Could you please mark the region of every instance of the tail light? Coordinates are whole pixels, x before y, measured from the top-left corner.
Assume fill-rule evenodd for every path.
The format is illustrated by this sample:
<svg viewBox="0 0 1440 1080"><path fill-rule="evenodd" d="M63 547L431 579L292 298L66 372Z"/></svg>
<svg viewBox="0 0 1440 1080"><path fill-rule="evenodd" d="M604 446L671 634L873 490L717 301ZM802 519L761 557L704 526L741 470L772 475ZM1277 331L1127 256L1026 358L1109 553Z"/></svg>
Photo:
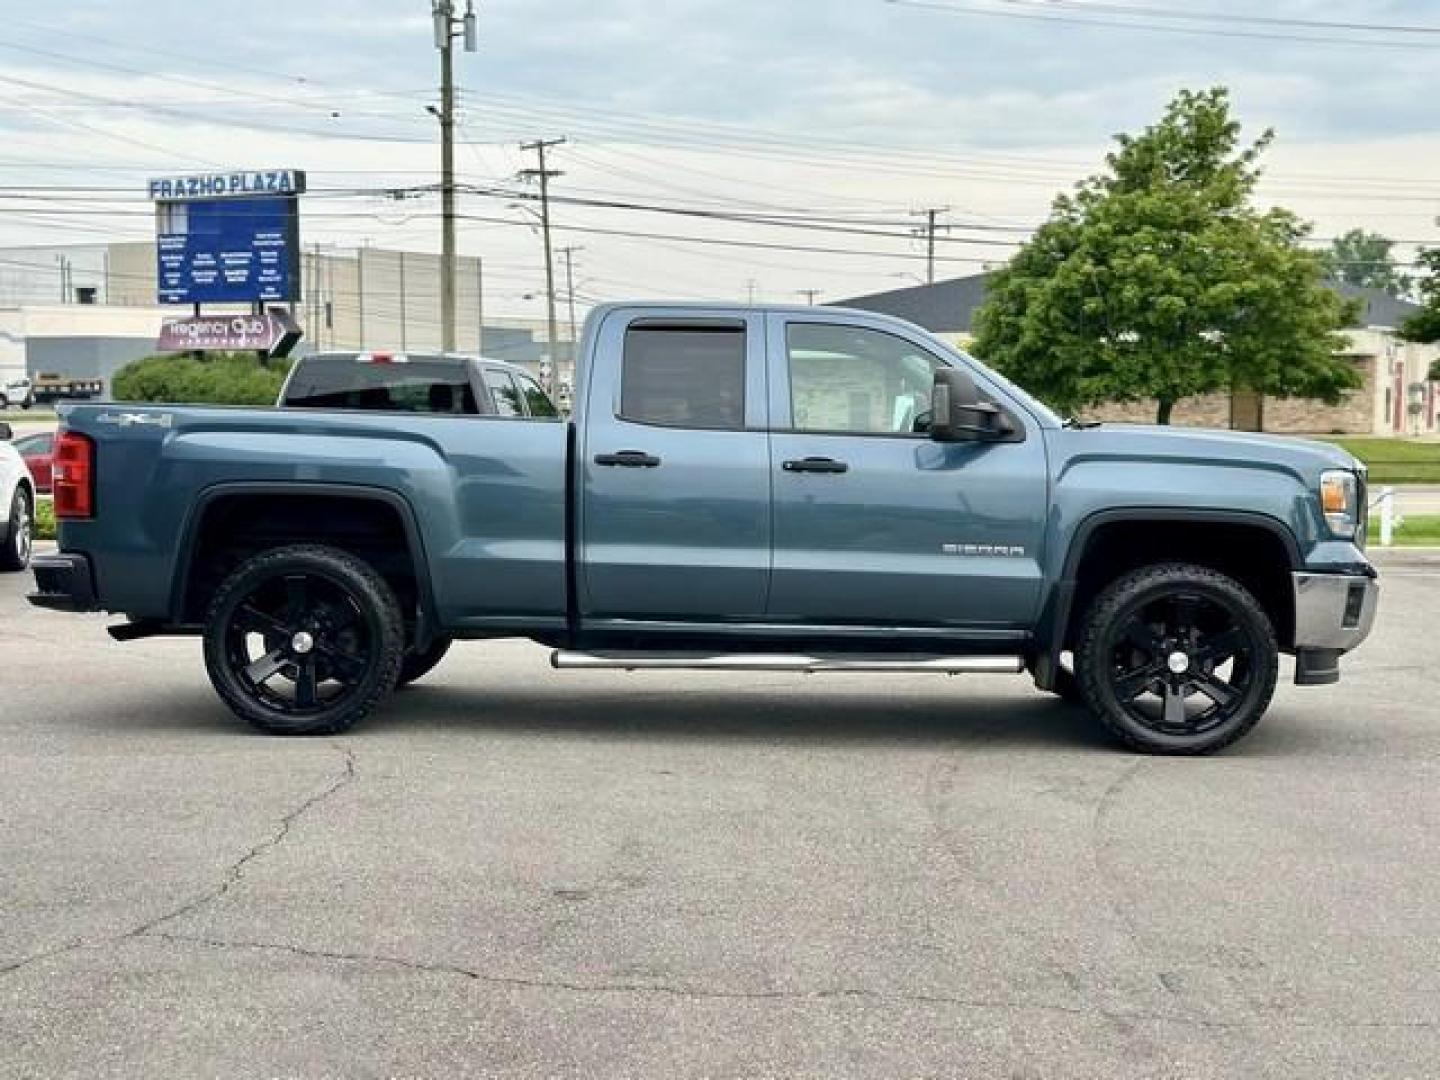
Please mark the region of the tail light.
<svg viewBox="0 0 1440 1080"><path fill-rule="evenodd" d="M60 519L90 519L94 512L94 460L95 448L93 440L83 434L62 430L56 437L53 450L52 485L55 516Z"/></svg>

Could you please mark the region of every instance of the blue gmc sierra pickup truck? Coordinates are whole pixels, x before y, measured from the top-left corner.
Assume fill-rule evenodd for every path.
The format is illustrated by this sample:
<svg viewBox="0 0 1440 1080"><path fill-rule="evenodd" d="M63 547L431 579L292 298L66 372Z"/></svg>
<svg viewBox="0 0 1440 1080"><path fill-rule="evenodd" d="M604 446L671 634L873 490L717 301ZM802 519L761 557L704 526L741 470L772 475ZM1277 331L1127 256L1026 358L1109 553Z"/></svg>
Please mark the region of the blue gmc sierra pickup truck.
<svg viewBox="0 0 1440 1080"><path fill-rule="evenodd" d="M555 668L1030 673L1039 688L1085 704L1122 742L1139 751L1196 755L1230 745L1257 724L1276 688L1280 653L1293 654L1297 684L1337 681L1340 657L1367 637L1377 608L1377 577L1365 554L1365 469L1333 446L1276 437L1069 422L970 357L903 321L844 309L621 304L596 308L583 332L572 420L529 410L485 413L93 404L66 407L54 463L59 552L35 559L35 605L126 615L110 632L119 640L171 633L202 635L206 667L217 693L238 716L269 733L341 732L437 664L453 640L523 636L552 648Z"/></svg>

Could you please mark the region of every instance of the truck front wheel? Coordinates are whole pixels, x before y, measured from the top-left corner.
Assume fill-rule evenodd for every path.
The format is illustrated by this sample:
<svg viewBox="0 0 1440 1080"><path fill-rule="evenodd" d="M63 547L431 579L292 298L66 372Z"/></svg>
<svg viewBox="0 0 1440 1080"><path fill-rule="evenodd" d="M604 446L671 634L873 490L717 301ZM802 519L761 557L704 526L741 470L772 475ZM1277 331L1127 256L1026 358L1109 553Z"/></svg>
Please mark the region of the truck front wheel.
<svg viewBox="0 0 1440 1080"><path fill-rule="evenodd" d="M346 552L317 545L296 545L264 551L243 563L223 581L210 603L203 635L206 669L218 694L239 717L268 734L321 735L343 732L376 708L395 687L405 649L404 623L400 607L389 585L368 563Z"/></svg>
<svg viewBox="0 0 1440 1080"><path fill-rule="evenodd" d="M1254 728L1270 703L1278 676L1278 642L1271 622L1252 594L1235 579L1200 566L1176 563L1150 566L1128 573L1106 587L1088 609L1075 653L1076 673L1085 701L1100 720L1129 747L1147 753L1190 755L1210 753L1233 743Z"/></svg>

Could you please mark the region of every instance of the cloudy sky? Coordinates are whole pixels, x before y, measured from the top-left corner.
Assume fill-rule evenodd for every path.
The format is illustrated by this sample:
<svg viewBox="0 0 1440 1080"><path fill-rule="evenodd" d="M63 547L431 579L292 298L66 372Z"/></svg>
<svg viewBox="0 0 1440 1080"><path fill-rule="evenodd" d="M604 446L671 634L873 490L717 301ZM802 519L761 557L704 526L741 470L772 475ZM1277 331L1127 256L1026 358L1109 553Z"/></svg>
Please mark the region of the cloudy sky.
<svg viewBox="0 0 1440 1080"><path fill-rule="evenodd" d="M479 53L458 55L461 182L486 191L462 198L461 252L484 256L493 311L540 315L541 248L514 174L534 162L517 144L540 137L570 140L554 152L555 193L567 199L664 207L671 213L566 202L555 206L557 244L576 245L577 292L584 300L630 296L795 299L806 289L831 299L905 285L926 271L922 246L906 234L915 208L948 207L938 276L955 276L1004 259L1062 189L1097 166L1113 133L1144 126L1179 88L1227 84L1248 130L1277 129L1263 195L1312 219L1321 238L1361 225L1407 241L1440 242L1440 3L1424 0L835 0L483 0ZM0 0L0 186L0 245L146 237L153 229L143 191L146 176L226 167L293 166L309 171L305 242L438 248L437 198L411 189L435 182L435 56L427 0L191 0L58 0L49 6Z"/></svg>

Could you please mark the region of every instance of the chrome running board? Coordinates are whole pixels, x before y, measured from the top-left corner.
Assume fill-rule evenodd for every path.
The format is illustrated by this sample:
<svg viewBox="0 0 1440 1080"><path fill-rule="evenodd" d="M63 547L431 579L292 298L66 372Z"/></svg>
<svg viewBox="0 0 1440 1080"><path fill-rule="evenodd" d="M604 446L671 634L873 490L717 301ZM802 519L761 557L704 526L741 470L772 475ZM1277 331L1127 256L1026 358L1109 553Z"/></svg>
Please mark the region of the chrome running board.
<svg viewBox="0 0 1440 1080"><path fill-rule="evenodd" d="M1025 668L1023 658L1018 656L948 656L928 654L894 654L830 653L815 655L757 653L753 654L670 651L609 650L590 652L555 650L551 657L552 666L558 669L598 670L660 670L765 671L810 673L837 672L969 674L1017 674Z"/></svg>

